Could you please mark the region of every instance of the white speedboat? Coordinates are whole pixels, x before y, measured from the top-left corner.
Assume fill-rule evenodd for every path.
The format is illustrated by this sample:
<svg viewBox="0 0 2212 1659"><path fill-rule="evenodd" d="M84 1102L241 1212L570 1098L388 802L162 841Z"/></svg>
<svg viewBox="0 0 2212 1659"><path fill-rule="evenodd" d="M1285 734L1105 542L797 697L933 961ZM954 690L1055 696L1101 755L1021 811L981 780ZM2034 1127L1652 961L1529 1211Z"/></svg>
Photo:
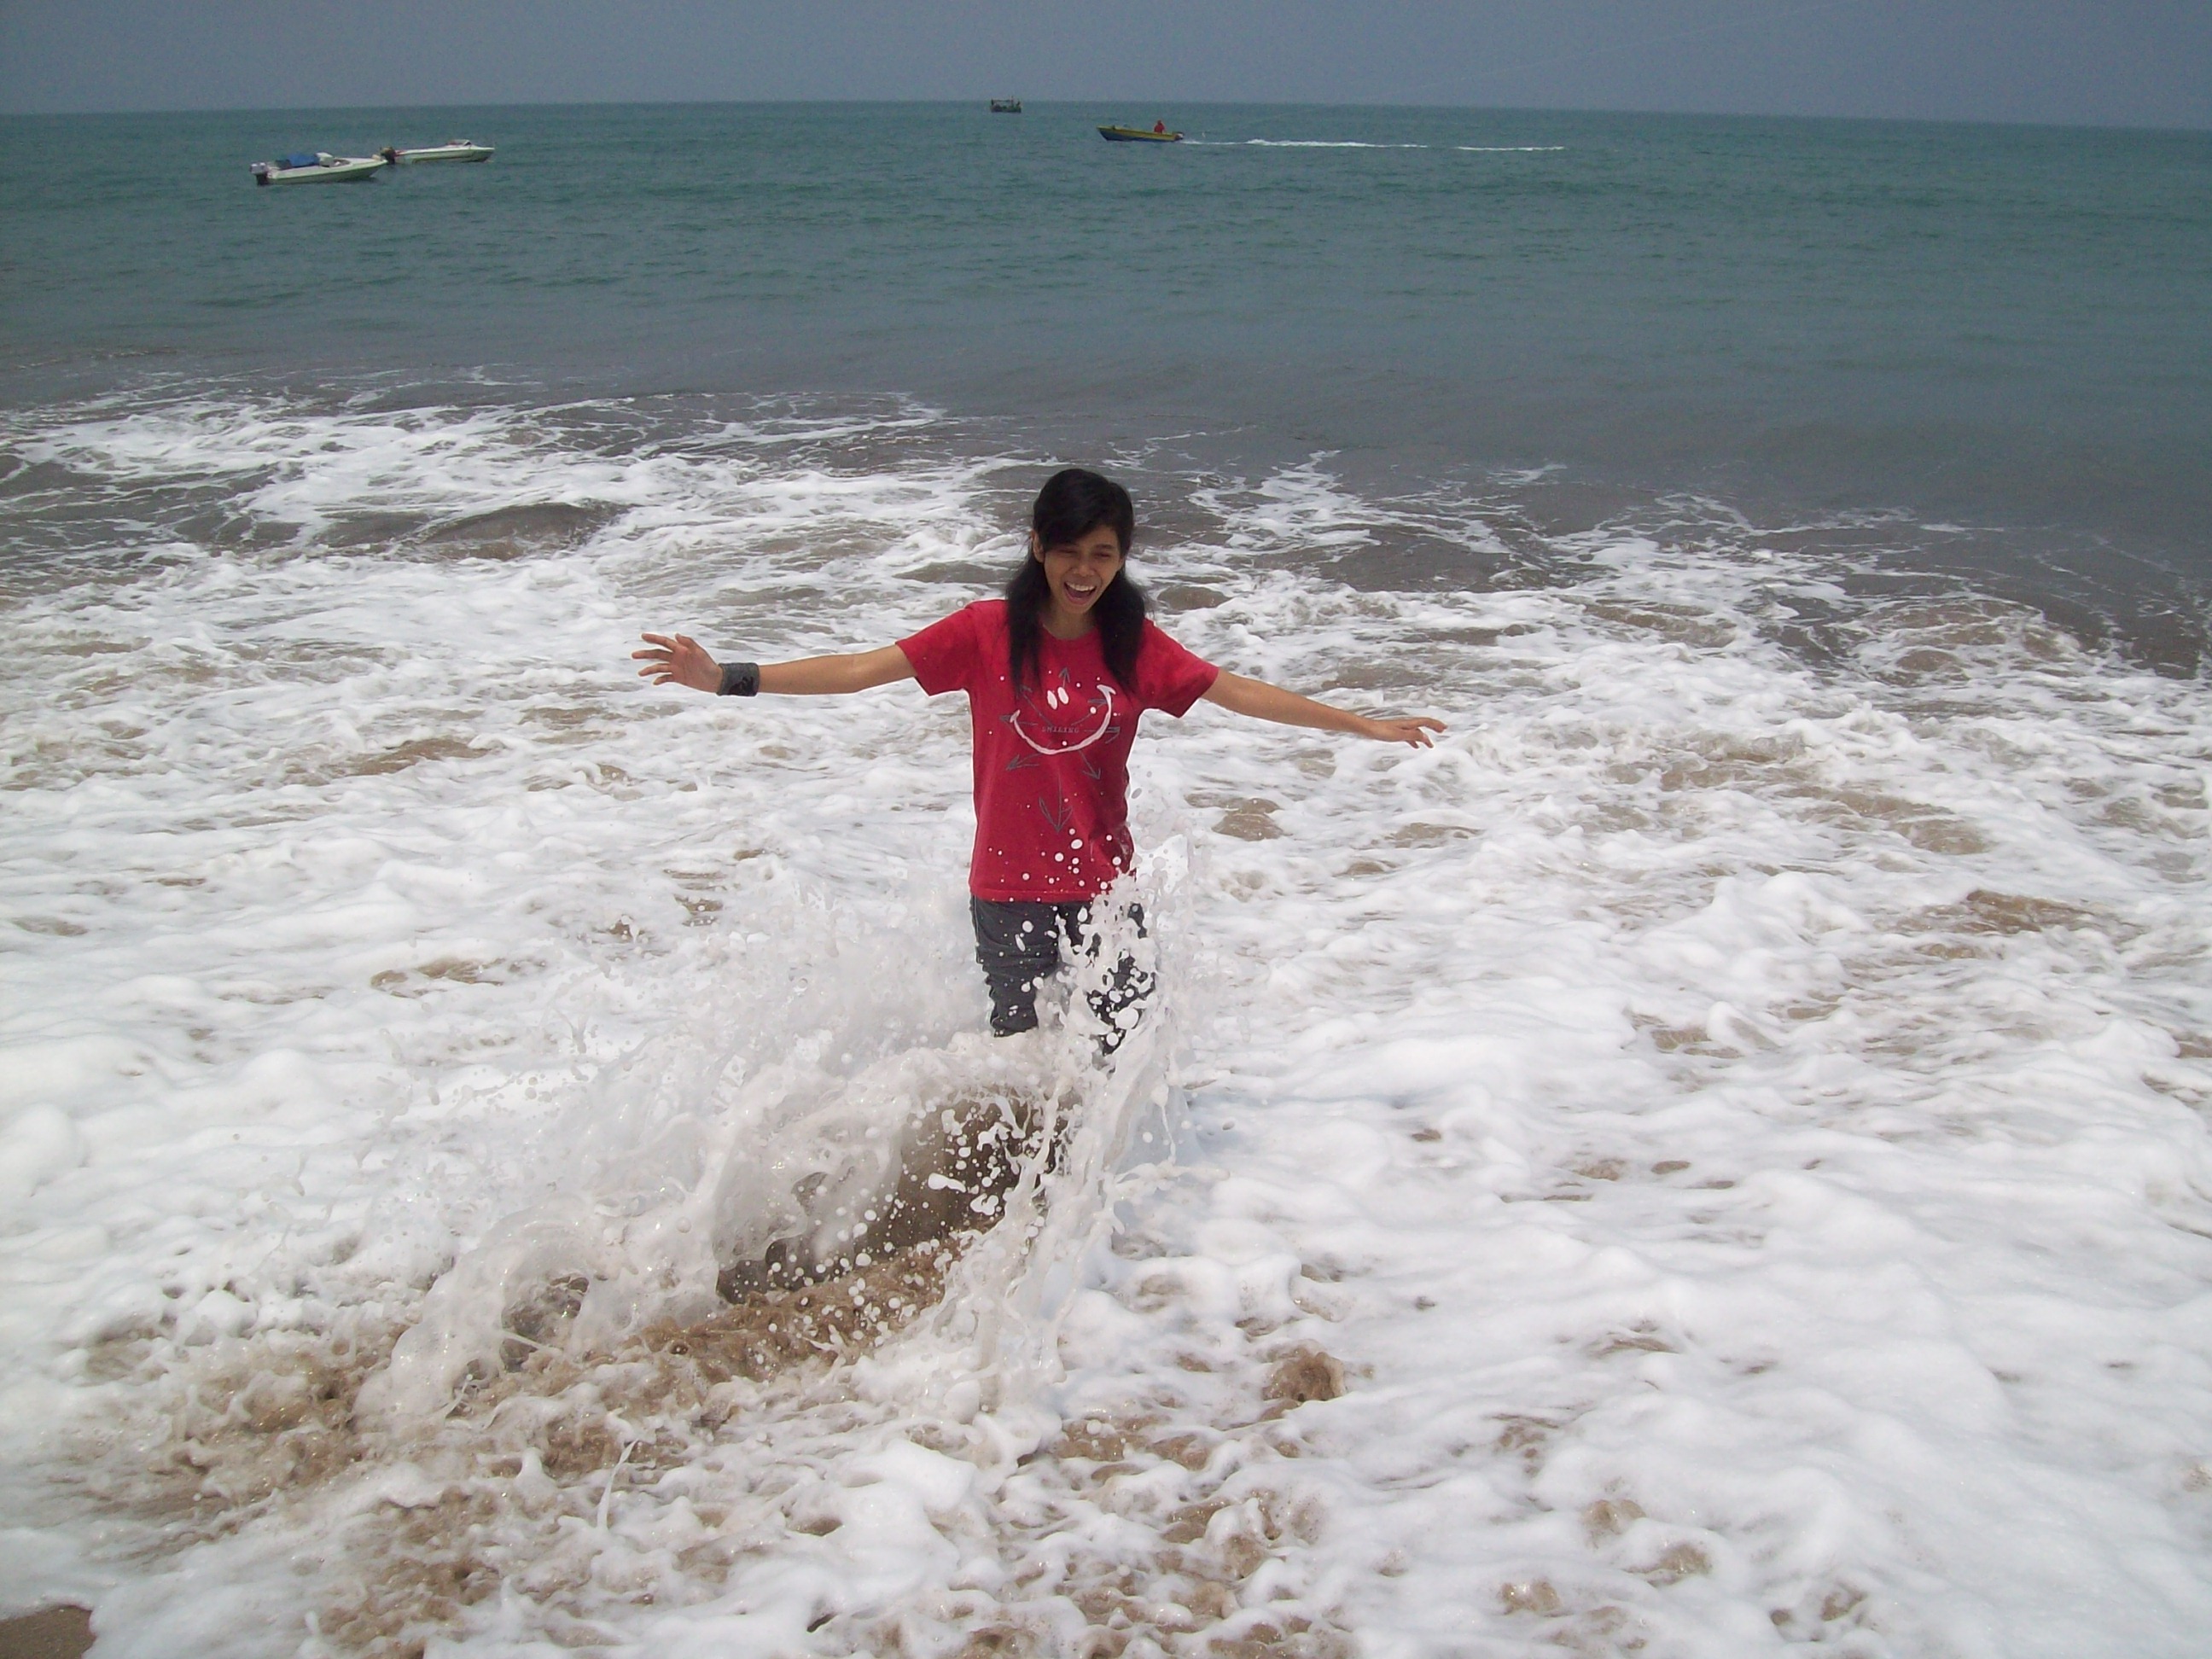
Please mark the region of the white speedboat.
<svg viewBox="0 0 2212 1659"><path fill-rule="evenodd" d="M273 162L255 162L252 169L257 185L315 181L333 182L368 179L389 164L383 156L345 157L319 152L311 154L303 153L279 157Z"/></svg>
<svg viewBox="0 0 2212 1659"><path fill-rule="evenodd" d="M459 162L482 162L489 160L495 151L494 147L478 144L467 139L448 139L441 145L411 149L387 148L380 153L385 160L396 165L439 161Z"/></svg>

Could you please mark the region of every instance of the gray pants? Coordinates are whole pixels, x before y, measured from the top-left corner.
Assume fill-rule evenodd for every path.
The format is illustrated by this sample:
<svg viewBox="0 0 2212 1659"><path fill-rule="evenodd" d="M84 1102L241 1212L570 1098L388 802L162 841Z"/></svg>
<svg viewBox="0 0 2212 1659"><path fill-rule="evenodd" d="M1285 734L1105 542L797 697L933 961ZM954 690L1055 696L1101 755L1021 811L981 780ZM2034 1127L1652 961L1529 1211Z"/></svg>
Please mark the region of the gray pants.
<svg viewBox="0 0 2212 1659"><path fill-rule="evenodd" d="M1036 1028L1036 988L1060 968L1063 945L1087 958L1096 958L1102 943L1091 925L1090 902L994 902L971 897L971 915L975 932L977 959L985 974L992 1004L991 1026L994 1036L1005 1036ZM1086 1001L1107 1030L1101 1046L1109 1053L1117 1048L1135 1020L1124 1016L1150 996L1155 978L1125 952L1118 960L1105 987L1088 994ZM1127 910L1139 937L1146 936L1142 908L1133 904Z"/></svg>

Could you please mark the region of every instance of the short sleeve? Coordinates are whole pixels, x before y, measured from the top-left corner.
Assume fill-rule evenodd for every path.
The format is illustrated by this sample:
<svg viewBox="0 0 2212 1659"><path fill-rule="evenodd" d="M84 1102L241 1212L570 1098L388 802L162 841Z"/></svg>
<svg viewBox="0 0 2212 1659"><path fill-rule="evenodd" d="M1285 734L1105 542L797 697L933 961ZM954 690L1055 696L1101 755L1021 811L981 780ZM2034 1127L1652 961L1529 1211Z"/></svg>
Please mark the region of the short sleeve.
<svg viewBox="0 0 2212 1659"><path fill-rule="evenodd" d="M975 606L969 606L896 642L907 658L923 691L930 696L969 687L981 655Z"/></svg>
<svg viewBox="0 0 2212 1659"><path fill-rule="evenodd" d="M1214 685L1220 670L1181 646L1148 620L1144 624L1137 667L1135 694L1143 707L1158 708L1179 719Z"/></svg>

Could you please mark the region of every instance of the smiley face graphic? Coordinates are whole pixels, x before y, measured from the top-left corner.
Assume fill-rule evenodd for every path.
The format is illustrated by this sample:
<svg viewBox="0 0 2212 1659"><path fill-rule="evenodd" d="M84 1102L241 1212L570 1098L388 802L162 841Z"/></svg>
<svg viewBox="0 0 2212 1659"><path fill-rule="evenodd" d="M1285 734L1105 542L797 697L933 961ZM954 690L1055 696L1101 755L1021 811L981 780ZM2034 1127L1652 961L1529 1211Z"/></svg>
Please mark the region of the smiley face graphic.
<svg viewBox="0 0 2212 1659"><path fill-rule="evenodd" d="M1042 756L1067 755L1079 752L1114 734L1117 727L1116 693L1114 685L1103 681L1085 690L1071 686L1064 672L1059 683L1038 693L1023 687L1018 703L1008 719L1015 732L1029 747Z"/></svg>

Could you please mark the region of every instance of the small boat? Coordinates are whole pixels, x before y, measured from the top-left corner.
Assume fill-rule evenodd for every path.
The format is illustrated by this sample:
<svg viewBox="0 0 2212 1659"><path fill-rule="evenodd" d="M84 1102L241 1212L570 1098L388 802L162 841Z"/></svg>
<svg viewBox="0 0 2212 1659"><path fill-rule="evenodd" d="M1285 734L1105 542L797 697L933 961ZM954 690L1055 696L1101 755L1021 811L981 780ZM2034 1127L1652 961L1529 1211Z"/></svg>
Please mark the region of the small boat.
<svg viewBox="0 0 2212 1659"><path fill-rule="evenodd" d="M1009 99L994 98L989 100L990 112L1019 114L1023 112L1022 100L1018 98Z"/></svg>
<svg viewBox="0 0 2212 1659"><path fill-rule="evenodd" d="M1182 141L1184 136L1181 131L1167 130L1162 123L1152 129L1146 129L1115 125L1102 126L1097 129L1103 138L1112 142L1171 143Z"/></svg>
<svg viewBox="0 0 2212 1659"><path fill-rule="evenodd" d="M478 144L466 139L453 138L441 145L410 149L388 147L380 153L386 161L395 165L429 162L481 162L488 161L495 152L495 147Z"/></svg>
<svg viewBox="0 0 2212 1659"><path fill-rule="evenodd" d="M331 182L366 179L389 164L385 156L347 157L319 152L295 154L279 157L273 162L255 162L252 169L257 185L320 181Z"/></svg>

